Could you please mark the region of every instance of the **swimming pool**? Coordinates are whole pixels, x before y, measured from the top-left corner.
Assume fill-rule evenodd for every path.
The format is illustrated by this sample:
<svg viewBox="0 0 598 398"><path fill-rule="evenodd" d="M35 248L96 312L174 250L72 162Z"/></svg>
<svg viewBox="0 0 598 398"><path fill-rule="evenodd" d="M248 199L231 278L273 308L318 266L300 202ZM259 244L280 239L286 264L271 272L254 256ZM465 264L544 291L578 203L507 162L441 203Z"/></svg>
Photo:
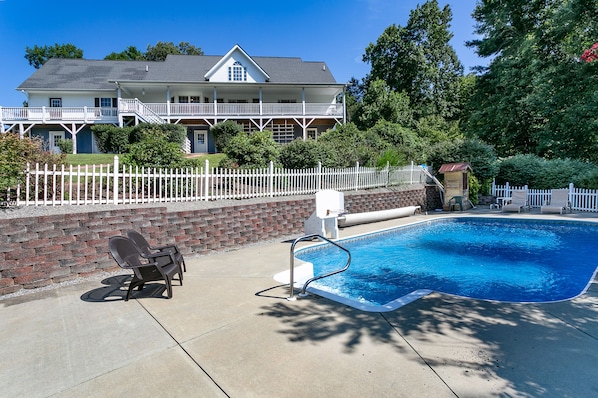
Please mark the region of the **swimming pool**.
<svg viewBox="0 0 598 398"><path fill-rule="evenodd" d="M397 308L433 291L478 299L511 302L549 302L567 300L584 293L595 274L598 263L598 225L592 223L544 220L524 220L466 217L437 219L336 241L351 251L351 265L347 271L330 277L318 280L309 285L308 292L315 293L363 310L381 312ZM346 254L328 244L321 244L296 251L296 258L312 265L314 276L330 272L346 262Z"/></svg>

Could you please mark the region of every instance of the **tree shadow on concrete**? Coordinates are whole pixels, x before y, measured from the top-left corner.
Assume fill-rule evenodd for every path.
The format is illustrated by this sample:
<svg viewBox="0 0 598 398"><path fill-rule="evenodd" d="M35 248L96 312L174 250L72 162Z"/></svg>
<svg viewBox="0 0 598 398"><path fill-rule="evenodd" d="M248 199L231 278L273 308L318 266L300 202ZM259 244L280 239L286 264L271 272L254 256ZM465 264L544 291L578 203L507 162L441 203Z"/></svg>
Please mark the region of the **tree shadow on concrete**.
<svg viewBox="0 0 598 398"><path fill-rule="evenodd" d="M598 305L598 289L590 290L582 298L572 301L549 304L502 303L474 300L435 293L391 312L382 313L363 312L326 299L314 296L294 302L286 301L263 306L263 315L279 319L283 328L278 332L287 335L290 342L308 341L321 343L344 336L344 348L348 353L357 350L366 337L389 345L389 355L414 350L460 397L475 394L491 385L498 386L502 393L526 397L549 396L592 396L598 389L598 380L595 375L598 358Z"/></svg>

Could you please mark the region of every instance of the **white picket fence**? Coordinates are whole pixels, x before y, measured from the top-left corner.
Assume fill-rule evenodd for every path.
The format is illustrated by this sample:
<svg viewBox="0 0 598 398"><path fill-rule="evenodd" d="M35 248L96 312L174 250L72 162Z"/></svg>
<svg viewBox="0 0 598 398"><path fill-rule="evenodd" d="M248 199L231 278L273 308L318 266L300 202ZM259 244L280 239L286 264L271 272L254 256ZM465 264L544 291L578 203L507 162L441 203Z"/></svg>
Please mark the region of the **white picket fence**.
<svg viewBox="0 0 598 398"><path fill-rule="evenodd" d="M123 204L167 202L204 201L227 199L239 199L312 194L323 189L346 191L426 182L426 178L420 166L412 164L405 167L388 167L381 169L356 166L351 168L325 168L320 165L311 169L291 169L275 168L273 164L263 169L230 169L210 168L208 160L203 167L183 169L132 168L119 164L119 157L115 156L113 165L71 166L30 165L24 173L24 183L6 190L1 200L9 204L18 206Z"/></svg>
<svg viewBox="0 0 598 398"><path fill-rule="evenodd" d="M527 190L528 196L529 206L538 208L550 200L551 190L529 189L527 185L523 186L511 186L508 182L502 186L495 185L494 182L491 189L491 194L497 197L510 197L513 190ZM598 190L593 190L578 188L574 187L574 183L570 183L567 187L560 187L569 189L569 199L573 210L579 211L598 212Z"/></svg>

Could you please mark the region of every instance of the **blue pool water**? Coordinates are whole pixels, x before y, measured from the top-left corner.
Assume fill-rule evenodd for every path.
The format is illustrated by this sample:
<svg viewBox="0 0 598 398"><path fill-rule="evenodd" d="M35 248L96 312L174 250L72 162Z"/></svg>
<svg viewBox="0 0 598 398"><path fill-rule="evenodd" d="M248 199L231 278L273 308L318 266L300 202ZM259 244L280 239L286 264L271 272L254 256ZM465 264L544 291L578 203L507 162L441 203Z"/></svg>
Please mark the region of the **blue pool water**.
<svg viewBox="0 0 598 398"><path fill-rule="evenodd" d="M390 302L405 303L432 291L479 299L513 302L547 302L571 299L585 292L596 271L598 263L598 225L583 222L510 220L485 218L455 218L429 221L336 242L350 250L352 258L350 269L345 272L313 282L307 290L333 298L338 295L342 302L364 309L363 306L389 306ZM313 264L315 276L337 269L346 263L346 253L327 244L296 251L296 258Z"/></svg>

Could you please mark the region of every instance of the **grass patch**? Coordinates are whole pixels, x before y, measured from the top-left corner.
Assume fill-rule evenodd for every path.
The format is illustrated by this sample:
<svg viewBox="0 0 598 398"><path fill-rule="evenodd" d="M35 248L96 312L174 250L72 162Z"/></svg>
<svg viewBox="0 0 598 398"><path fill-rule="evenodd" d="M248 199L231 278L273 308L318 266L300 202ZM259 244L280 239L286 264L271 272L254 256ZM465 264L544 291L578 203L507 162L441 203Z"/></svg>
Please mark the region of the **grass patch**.
<svg viewBox="0 0 598 398"><path fill-rule="evenodd" d="M97 165L114 164L114 154L67 154L66 156L68 164L76 166L79 165Z"/></svg>
<svg viewBox="0 0 598 398"><path fill-rule="evenodd" d="M68 163L74 166L81 165L97 165L114 164L114 154L67 154L66 158ZM219 154L197 155L187 155L188 158L193 158L202 167L206 159L209 161L210 167L218 167L219 163L226 156L223 154L217 153Z"/></svg>
<svg viewBox="0 0 598 398"><path fill-rule="evenodd" d="M200 163L200 167L204 165L205 160L209 160L209 166L212 167L218 167L218 166L220 162L225 156L224 154L218 153L217 154L199 155L200 156L192 155L191 155L186 156L195 159L195 161Z"/></svg>

